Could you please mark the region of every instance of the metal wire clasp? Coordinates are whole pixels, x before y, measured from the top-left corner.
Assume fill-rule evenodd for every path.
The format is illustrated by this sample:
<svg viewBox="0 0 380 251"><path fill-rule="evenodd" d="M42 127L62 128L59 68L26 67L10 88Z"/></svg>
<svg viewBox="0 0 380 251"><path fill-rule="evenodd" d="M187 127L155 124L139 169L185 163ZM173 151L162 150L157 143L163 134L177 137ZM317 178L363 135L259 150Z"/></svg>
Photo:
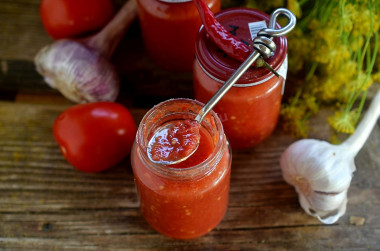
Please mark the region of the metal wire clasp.
<svg viewBox="0 0 380 251"><path fill-rule="evenodd" d="M276 44L272 41L273 37L277 37L282 36L290 32L295 27L296 23L296 18L294 14L288 10L284 8L277 9L271 14L269 22L269 28L265 28L259 31L256 38L253 41L253 46L262 56L266 58L270 57L272 52L276 51ZM288 20L288 24L280 29L276 29L276 20L279 15L284 15Z"/></svg>

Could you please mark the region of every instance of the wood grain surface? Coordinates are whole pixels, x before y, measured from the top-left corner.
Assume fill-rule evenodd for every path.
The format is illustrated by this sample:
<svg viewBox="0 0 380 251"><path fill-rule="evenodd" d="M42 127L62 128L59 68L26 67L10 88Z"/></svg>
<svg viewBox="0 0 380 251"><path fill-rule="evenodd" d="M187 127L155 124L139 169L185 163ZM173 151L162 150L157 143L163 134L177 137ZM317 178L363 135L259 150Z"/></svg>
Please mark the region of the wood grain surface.
<svg viewBox="0 0 380 251"><path fill-rule="evenodd" d="M89 174L78 171L68 164L61 154L52 134L52 124L59 113L73 104L45 84L34 68L33 57L39 49L52 41L43 30L39 17L39 0L0 0L0 250L309 250L380 250L380 120L376 125L370 137L355 159L357 168L349 190L347 212L336 224L324 225L304 212L299 205L297 195L293 188L284 182L279 165L280 156L287 146L295 140L278 128L269 139L253 149L241 152L233 152L233 158L229 207L223 221L210 233L200 238L187 241L174 240L158 233L151 228L140 214L129 157L103 173ZM193 97L192 73L171 73L159 69L151 63L144 53L137 21L129 30L112 59L117 66L122 79L121 95L117 101L130 109L137 124L149 108L161 101L175 97ZM312 123L312 138L329 139L329 131L325 116L330 111L323 111ZM117 0L117 7L125 1Z"/></svg>
<svg viewBox="0 0 380 251"><path fill-rule="evenodd" d="M308 249L377 249L380 245L379 235L380 231L380 172L379 168L380 158L378 149L380 136L380 124L377 125L370 138L356 159L357 169L349 193L348 212L335 225L323 225L313 218L305 214L299 206L294 189L283 181L279 165L279 158L283 150L294 140L277 129L272 136L262 144L249 151L233 153L233 160L229 206L227 214L221 223L215 230L203 237L188 241L179 241L168 238L157 233L149 227L140 214L129 157L113 168L102 173L90 174L79 172L69 165L60 153L51 133L51 127L54 120L68 105L26 104L1 102L0 110L0 248L12 250L32 248L34 250L118 250L146 248L151 249L170 249L174 248L199 249L277 249L281 250ZM365 218L365 224L361 226L352 225L349 220L352 215ZM146 111L145 109L131 109L137 124Z"/></svg>

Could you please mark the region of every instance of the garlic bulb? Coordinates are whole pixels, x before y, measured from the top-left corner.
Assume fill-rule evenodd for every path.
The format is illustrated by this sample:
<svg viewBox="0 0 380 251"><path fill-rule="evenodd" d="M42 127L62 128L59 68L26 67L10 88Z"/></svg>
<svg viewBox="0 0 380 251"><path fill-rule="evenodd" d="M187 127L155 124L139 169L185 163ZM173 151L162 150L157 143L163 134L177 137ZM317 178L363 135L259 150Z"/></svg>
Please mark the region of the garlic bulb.
<svg viewBox="0 0 380 251"><path fill-rule="evenodd" d="M48 85L59 90L64 96L72 101L79 103L103 101L115 101L119 91L119 79L118 74L114 66L110 63L109 59L120 40L124 34L127 28L137 16L137 5L136 0L129 0L119 11L115 17L98 33L90 37L80 40L61 39L41 49L35 57L36 70L41 74Z"/></svg>
<svg viewBox="0 0 380 251"><path fill-rule="evenodd" d="M46 83L52 87L59 90L64 96L74 102L80 103L102 101L114 101L118 95L119 89L119 80L118 75L114 67L105 57L75 41L63 39L41 49L35 59L36 70L43 76Z"/></svg>
<svg viewBox="0 0 380 251"><path fill-rule="evenodd" d="M282 155L280 161L283 177L286 182L294 186L298 194L301 207L310 215L316 217L322 222L326 224L331 224L336 222L346 211L347 199L347 194L355 169L354 158L364 144L376 122L380 114L380 91L378 91L371 104L368 110L362 119L354 134L349 137L346 141L339 145L333 145L324 141L313 139L304 139L297 141L289 146Z"/></svg>

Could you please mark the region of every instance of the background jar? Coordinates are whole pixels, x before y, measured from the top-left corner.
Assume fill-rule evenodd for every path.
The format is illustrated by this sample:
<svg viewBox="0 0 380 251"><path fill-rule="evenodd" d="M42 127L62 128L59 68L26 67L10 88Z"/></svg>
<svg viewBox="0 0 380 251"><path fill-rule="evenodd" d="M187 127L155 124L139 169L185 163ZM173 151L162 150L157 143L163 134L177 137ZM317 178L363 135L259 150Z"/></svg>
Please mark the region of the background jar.
<svg viewBox="0 0 380 251"><path fill-rule="evenodd" d="M181 119L194 119L196 115L203 105L198 101L186 99L173 99L159 104L150 110L143 118L138 129L135 143L132 149L131 160L140 203L141 212L148 223L159 232L171 237L181 239L188 239L201 236L212 230L222 219L227 209L230 179L231 155L231 150L224 134L221 122L215 112L210 112L202 122L202 131L206 134L208 141L211 145L209 156L201 156L207 158L199 163L190 159L198 153L196 152L186 161L190 161L187 167L181 163L173 166L165 166L152 163L148 158L146 150L148 142L158 128L169 121ZM199 145L200 155L204 153Z"/></svg>
<svg viewBox="0 0 380 251"><path fill-rule="evenodd" d="M137 0L138 6L138 12L143 39L146 51L149 56L155 64L167 70L178 71L191 71L194 54L194 46L197 33L201 25L201 20L197 9L194 3L190 0ZM219 11L221 7L221 0L204 0L213 12Z"/></svg>
<svg viewBox="0 0 380 251"><path fill-rule="evenodd" d="M223 124L224 130L233 149L242 149L251 147L259 143L269 136L275 128L278 120L282 96L287 70L287 41L285 37L273 38L277 48L273 55L266 60L274 69L280 73L281 77L277 77L270 71L263 67L250 67L239 80L226 94L213 109L219 116ZM212 96L233 73L241 63L229 57L220 50L207 35L206 31L203 26L198 33L196 44L196 56L193 68L195 98L203 102L207 102ZM265 20L267 26L269 22L269 15L256 10L244 8L232 8L216 14L217 18L227 30L231 32L252 48L252 38L249 27L249 23L254 23ZM281 27L277 23L277 28Z"/></svg>

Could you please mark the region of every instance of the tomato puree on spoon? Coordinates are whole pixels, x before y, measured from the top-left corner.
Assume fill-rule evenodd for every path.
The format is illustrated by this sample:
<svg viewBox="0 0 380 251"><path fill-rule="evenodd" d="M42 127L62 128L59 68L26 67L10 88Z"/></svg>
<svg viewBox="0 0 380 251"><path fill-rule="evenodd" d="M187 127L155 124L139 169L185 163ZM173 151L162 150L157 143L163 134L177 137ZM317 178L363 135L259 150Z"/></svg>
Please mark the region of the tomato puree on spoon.
<svg viewBox="0 0 380 251"><path fill-rule="evenodd" d="M151 159L157 162L164 164L175 164L179 160L183 160L190 156L198 147L201 135L200 134L200 125L197 121L193 120L176 120L178 121L173 121L167 124L162 128L157 131L150 141L149 146L148 153Z"/></svg>

